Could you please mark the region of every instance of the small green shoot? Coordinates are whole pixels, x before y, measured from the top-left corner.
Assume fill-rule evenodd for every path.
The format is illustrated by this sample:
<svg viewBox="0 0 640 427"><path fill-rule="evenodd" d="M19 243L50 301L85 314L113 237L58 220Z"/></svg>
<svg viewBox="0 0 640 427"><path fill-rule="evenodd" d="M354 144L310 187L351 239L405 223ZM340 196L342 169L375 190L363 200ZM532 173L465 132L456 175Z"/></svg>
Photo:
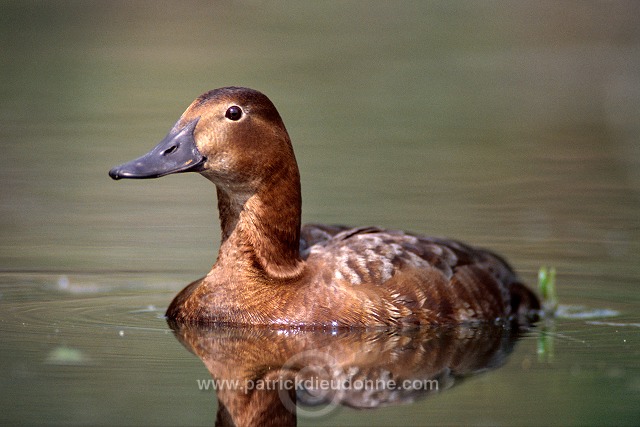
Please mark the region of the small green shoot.
<svg viewBox="0 0 640 427"><path fill-rule="evenodd" d="M539 268L538 277L538 289L542 298L542 307L543 315L549 319L554 316L558 307L558 302L555 283L556 277L556 271L554 267L547 268L545 265ZM553 322L543 322L542 329L538 337L537 347L538 359L541 362L553 362L555 350L554 349L555 325Z"/></svg>
<svg viewBox="0 0 640 427"><path fill-rule="evenodd" d="M558 304L555 282L556 276L556 271L554 267L547 268L546 266L542 266L539 270L538 275L538 288L543 300L543 309L545 314L552 314L556 312Z"/></svg>

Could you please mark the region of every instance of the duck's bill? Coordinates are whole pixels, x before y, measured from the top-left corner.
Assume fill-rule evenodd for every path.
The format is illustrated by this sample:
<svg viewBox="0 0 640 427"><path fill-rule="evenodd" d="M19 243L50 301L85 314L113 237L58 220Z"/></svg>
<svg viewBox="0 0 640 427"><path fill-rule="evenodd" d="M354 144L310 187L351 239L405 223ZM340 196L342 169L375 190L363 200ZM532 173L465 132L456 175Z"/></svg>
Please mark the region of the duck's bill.
<svg viewBox="0 0 640 427"><path fill-rule="evenodd" d="M116 180L124 178L135 179L155 178L175 173L194 171L199 171L206 159L199 151L195 142L193 133L199 119L198 117L182 127L175 126L163 140L147 154L129 162L113 168L109 171L110 177Z"/></svg>

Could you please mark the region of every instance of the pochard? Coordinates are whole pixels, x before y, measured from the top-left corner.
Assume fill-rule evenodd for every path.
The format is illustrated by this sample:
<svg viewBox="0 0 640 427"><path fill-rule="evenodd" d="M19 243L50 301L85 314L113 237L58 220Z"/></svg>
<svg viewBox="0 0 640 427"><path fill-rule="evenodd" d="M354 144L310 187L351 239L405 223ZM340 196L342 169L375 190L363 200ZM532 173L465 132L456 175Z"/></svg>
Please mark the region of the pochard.
<svg viewBox="0 0 640 427"><path fill-rule="evenodd" d="M243 87L225 87L206 92L193 101L162 141L146 155L109 170L113 179L155 178L182 172L198 172L216 185L221 229L221 244L216 262L206 276L189 284L173 299L166 313L167 319L180 323L261 325L277 327L328 328L380 327L403 328L421 325L446 325L501 321L528 321L535 317L540 305L537 296L524 285L505 260L489 251L472 247L457 241L374 227L352 227L314 224L301 226L301 192L299 172L289 135L275 105L261 92Z"/></svg>

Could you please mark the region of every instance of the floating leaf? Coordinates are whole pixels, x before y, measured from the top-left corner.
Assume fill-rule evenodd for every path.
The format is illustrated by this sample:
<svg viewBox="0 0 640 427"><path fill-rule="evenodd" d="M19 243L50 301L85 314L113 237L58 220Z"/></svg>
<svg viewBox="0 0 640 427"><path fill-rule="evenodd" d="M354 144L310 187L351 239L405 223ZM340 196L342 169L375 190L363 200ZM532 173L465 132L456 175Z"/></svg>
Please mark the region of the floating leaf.
<svg viewBox="0 0 640 427"><path fill-rule="evenodd" d="M85 365L90 363L90 358L87 356L80 350L68 347L61 346L54 349L49 353L46 359L45 363L49 364L58 365Z"/></svg>

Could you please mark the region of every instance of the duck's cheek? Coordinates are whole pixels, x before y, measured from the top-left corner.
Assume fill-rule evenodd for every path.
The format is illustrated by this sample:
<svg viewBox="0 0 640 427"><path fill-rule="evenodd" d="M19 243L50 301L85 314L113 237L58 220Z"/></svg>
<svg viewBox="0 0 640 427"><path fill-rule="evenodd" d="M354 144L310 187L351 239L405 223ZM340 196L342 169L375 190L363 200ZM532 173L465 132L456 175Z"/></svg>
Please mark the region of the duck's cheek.
<svg viewBox="0 0 640 427"><path fill-rule="evenodd" d="M208 157L201 174L216 184L231 184L242 180L242 173L238 170L238 166L235 163L225 156L214 156L212 157Z"/></svg>
<svg viewBox="0 0 640 427"><path fill-rule="evenodd" d="M205 162L203 170L201 174L209 179L214 182L216 182L224 178L227 174L227 166L225 161L221 159L207 156L207 161Z"/></svg>

